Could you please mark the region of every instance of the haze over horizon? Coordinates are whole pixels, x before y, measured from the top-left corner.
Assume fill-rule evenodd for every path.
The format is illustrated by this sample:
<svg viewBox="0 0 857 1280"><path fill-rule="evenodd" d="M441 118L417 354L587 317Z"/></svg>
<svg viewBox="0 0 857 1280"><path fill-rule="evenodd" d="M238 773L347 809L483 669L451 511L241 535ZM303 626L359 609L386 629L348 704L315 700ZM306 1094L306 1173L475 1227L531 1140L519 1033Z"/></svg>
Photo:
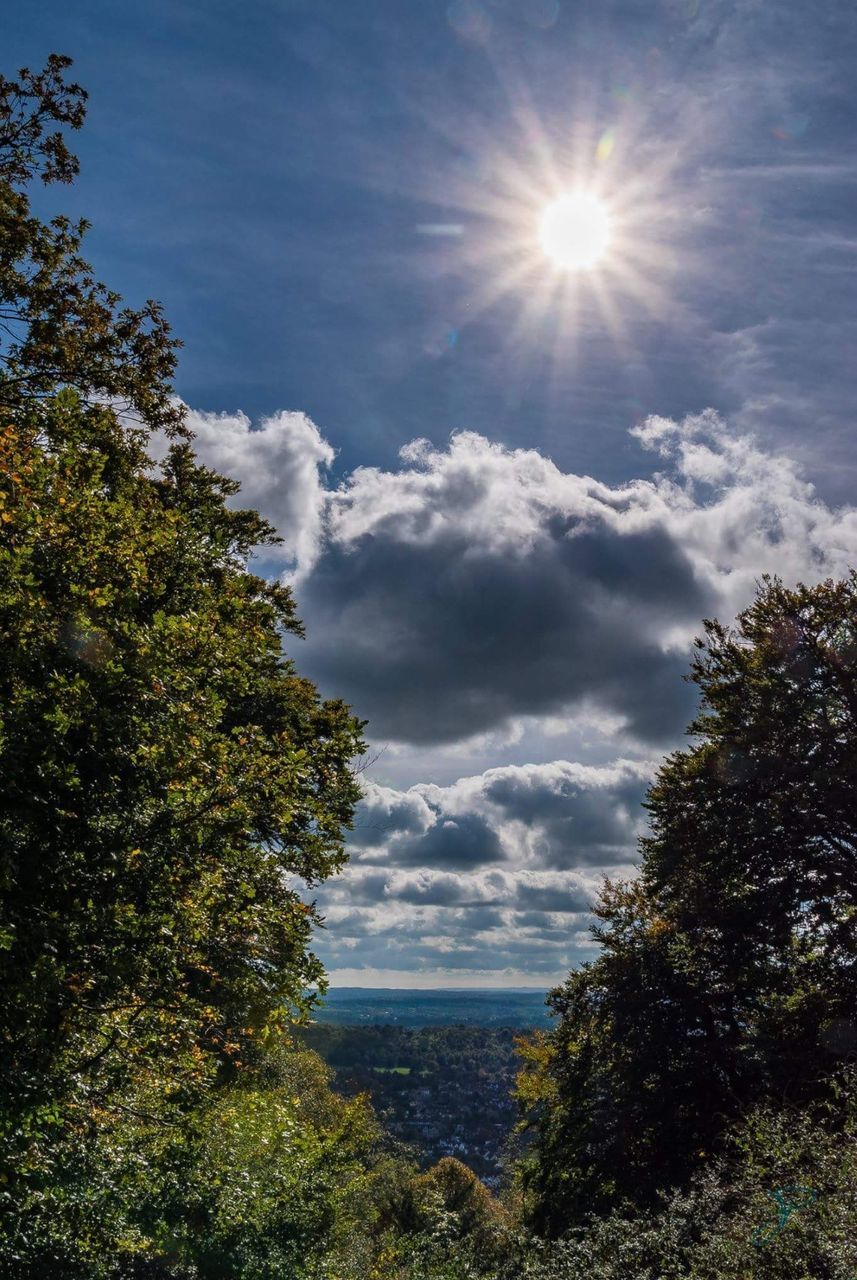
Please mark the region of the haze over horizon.
<svg viewBox="0 0 857 1280"><path fill-rule="evenodd" d="M86 247L97 271L134 303L157 296L185 344L177 380L203 460L242 481L241 501L261 509L285 540L259 569L292 580L307 639L291 644L299 669L370 722L363 799L346 872L316 892L331 928L316 939L333 985L415 989L547 988L590 953L589 908L603 874L633 874L644 792L663 753L680 746L695 703L683 676L702 617L734 618L765 571L813 582L857 564L853 408L857 378L855 153L857 14L845 3L814 10L780 0L669 0L589 6L569 0L361 0L251 0L239 15L225 0L161 0L139 7L49 1L6 18L10 62L39 66L53 48L70 54L91 96L80 180L59 202L94 219ZM545 221L556 199L577 189L593 194L582 221Z"/></svg>

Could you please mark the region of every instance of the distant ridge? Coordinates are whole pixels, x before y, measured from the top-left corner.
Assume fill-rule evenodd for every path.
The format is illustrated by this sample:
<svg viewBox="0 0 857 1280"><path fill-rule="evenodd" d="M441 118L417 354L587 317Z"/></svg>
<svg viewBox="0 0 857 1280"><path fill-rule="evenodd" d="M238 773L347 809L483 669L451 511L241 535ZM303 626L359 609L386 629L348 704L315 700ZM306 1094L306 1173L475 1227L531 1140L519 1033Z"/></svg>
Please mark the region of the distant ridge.
<svg viewBox="0 0 857 1280"><path fill-rule="evenodd" d="M485 994L501 996L511 993L538 994L542 996L545 992L544 986L513 986L500 988L494 987L453 987L419 988L380 987L349 985L339 985L330 988L329 995L333 993L354 992L420 994L434 995L448 993L469 994Z"/></svg>
<svg viewBox="0 0 857 1280"><path fill-rule="evenodd" d="M345 1025L394 1025L417 1028L431 1026L472 1025L523 1029L547 1024L549 1019L544 990L535 988L483 989L452 988L444 989L421 989L338 987L328 992L321 1007L315 1011L317 1022Z"/></svg>

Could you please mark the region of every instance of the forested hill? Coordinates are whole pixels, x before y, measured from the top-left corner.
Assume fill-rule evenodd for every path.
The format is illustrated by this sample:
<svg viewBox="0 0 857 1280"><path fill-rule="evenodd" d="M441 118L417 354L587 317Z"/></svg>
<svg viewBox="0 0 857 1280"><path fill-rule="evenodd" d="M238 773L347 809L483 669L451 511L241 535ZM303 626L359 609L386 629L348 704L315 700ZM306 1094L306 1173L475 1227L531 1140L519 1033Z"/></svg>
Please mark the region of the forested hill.
<svg viewBox="0 0 857 1280"><path fill-rule="evenodd" d="M514 1029L482 1026L410 1027L391 1025L348 1026L315 1024L301 1033L302 1042L321 1055L335 1074L336 1087L348 1095L368 1093L389 1132L412 1149L422 1169L449 1155L462 1160L491 1187L500 1185L517 1114L513 1091L515 1076L522 1064L515 1043L518 1033Z"/></svg>
<svg viewBox="0 0 857 1280"><path fill-rule="evenodd" d="M543 990L447 990L391 989L343 987L331 989L314 1015L318 1022L352 1026L361 1026L387 1024L404 1027L447 1027L455 1025L525 1029L546 1025L550 1018Z"/></svg>
<svg viewBox="0 0 857 1280"><path fill-rule="evenodd" d="M368 1093L390 1132L412 1149L423 1169L448 1155L464 1160L489 1186L496 1187L502 1182L506 1155L517 1117L514 1095L515 1074L523 1066L515 1047L516 1036L548 1025L550 1016L542 990L444 990L341 988L331 990L301 1039L334 1069L337 1087L348 1094Z"/></svg>

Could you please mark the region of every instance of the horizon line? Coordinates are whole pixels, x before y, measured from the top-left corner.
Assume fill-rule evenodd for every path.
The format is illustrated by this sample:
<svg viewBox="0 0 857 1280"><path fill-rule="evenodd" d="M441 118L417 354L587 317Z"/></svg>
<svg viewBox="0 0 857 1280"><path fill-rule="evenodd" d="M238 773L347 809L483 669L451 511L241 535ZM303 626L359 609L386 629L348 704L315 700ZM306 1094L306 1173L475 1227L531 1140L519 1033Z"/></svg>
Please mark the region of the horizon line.
<svg viewBox="0 0 857 1280"><path fill-rule="evenodd" d="M399 991L416 992L475 993L506 993L510 992L527 993L540 993L548 989L542 986L530 986L462 987L398 987L364 986L348 984L331 984L326 995L334 991L379 991L390 992Z"/></svg>

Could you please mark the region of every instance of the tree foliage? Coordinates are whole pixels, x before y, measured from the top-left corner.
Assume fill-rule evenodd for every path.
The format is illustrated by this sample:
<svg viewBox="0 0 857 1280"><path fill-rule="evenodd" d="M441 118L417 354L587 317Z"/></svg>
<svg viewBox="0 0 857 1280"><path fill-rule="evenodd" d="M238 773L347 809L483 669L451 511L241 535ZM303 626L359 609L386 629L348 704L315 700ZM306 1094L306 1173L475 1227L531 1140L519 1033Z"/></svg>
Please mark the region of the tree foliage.
<svg viewBox="0 0 857 1280"><path fill-rule="evenodd" d="M527 1174L536 1224L554 1234L595 1208L652 1204L660 1188L685 1184L692 1170L712 1158L729 1123L761 1101L807 1103L826 1095L838 1063L837 1028L847 1035L857 1007L857 877L857 577L791 590L769 578L733 629L708 621L690 673L701 692L701 712L689 729L696 742L666 760L648 796L652 834L642 842L641 878L631 884L607 884L597 911L601 954L551 995L559 1023L522 1086L539 1139Z"/></svg>
<svg viewBox="0 0 857 1280"><path fill-rule="evenodd" d="M4 1276L56 1276L68 1280L284 1280L382 1280L375 1264L392 1255L399 1238L389 1212L393 1189L406 1186L414 1168L389 1148L365 1098L343 1099L331 1089L328 1072L317 1055L279 1040L227 1083L197 1096L195 1106L165 1108L154 1079L138 1075L122 1104L82 1115L78 1129L65 1124L52 1143L33 1147L28 1157L43 1160L41 1185L36 1185L32 1166L16 1222L17 1230L4 1245Z"/></svg>
<svg viewBox="0 0 857 1280"><path fill-rule="evenodd" d="M10 413L54 395L62 387L74 387L87 404L110 399L150 428L161 428L172 434L182 431L183 411L171 392L177 346L159 304L150 300L139 310L124 306L119 295L98 282L80 250L88 225L84 219L74 222L60 214L46 222L33 215L27 188L38 178L45 184L71 182L78 172L78 161L68 148L62 129L80 130L85 118L86 91L64 78L72 60L54 53L40 73L23 68L15 81L0 76L0 410Z"/></svg>
<svg viewBox="0 0 857 1280"><path fill-rule="evenodd" d="M385 1190L391 1177L404 1181L410 1173L409 1165L386 1152L381 1130L364 1097L346 1101L331 1090L329 1073L315 1053L282 1044L231 1086L222 1089L179 1131L160 1165L169 1173L148 1212L146 1254L212 1279L277 1280L283 1277L367 1276L385 1233Z"/></svg>
<svg viewBox="0 0 857 1280"><path fill-rule="evenodd" d="M246 1024L259 1029L279 1004L293 1000L321 974L304 950L314 915L287 880L290 873L312 883L342 864L341 834L358 792L347 763L360 746L358 726L341 703L324 703L281 654L281 633L297 630L290 593L247 573L243 559L272 533L254 513L229 511L224 501L237 487L197 465L187 445L176 445L154 479L141 449L108 409L83 409L75 394L66 391L32 415L9 424L0 440L4 462L0 495L0 666L2 794L0 805L5 950L0 956L4 1064L16 1089L57 1061L63 1073L103 1068L133 1028L133 1043L160 1045L168 1035L187 1048L236 1053Z"/></svg>
<svg viewBox="0 0 857 1280"><path fill-rule="evenodd" d="M774 1280L852 1280L857 1271L857 1112L852 1075L829 1105L815 1109L758 1107L732 1131L722 1156L694 1174L685 1190L662 1193L649 1209L623 1213L619 1205L576 1226L557 1241L522 1237L495 1280L696 1280L743 1280L754 1275Z"/></svg>
<svg viewBox="0 0 857 1280"><path fill-rule="evenodd" d="M92 1138L140 1108L172 1125L210 1083L228 1080L259 1041L308 1007L307 989L323 981L322 967L307 948L318 913L300 894L344 862L343 835L359 793L350 762L362 749L360 724L340 701L323 701L282 652L283 638L302 634L290 592L248 572L248 558L276 534L256 513L231 508L238 485L199 465L188 442L176 438L159 466L146 455L152 430L181 434L181 417L169 385L175 346L156 306L134 313L95 281L77 252L83 227L33 218L24 187L33 180L67 181L77 168L60 135L45 132L51 121L77 129L82 121L84 92L62 79L69 60L53 56L43 73L0 81L0 456L0 1074L3 1205L15 1219L6 1235L7 1257L24 1258L39 1233L32 1225L63 1185L61 1152L78 1143L81 1167L88 1167Z"/></svg>

